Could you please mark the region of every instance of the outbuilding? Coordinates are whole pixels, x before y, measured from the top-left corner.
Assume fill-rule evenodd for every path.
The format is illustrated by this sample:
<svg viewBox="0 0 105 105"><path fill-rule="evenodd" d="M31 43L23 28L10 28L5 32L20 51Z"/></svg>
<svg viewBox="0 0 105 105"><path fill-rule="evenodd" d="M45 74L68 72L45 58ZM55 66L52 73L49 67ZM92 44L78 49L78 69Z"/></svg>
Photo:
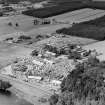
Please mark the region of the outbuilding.
<svg viewBox="0 0 105 105"><path fill-rule="evenodd" d="M33 79L39 81L43 78L39 76L28 76L28 79Z"/></svg>
<svg viewBox="0 0 105 105"><path fill-rule="evenodd" d="M52 79L51 84L56 86L60 86L61 82L62 81L57 80L53 80Z"/></svg>
<svg viewBox="0 0 105 105"><path fill-rule="evenodd" d="M32 64L35 64L39 66L42 66L43 64L44 63L36 60L31 61L34 63Z"/></svg>

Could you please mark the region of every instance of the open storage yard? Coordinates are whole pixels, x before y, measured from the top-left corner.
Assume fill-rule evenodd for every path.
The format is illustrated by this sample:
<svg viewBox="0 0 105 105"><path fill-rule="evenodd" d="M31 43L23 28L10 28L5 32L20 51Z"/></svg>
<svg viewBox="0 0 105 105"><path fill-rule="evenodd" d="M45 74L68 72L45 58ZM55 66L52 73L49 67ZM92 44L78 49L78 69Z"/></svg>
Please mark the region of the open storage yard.
<svg viewBox="0 0 105 105"><path fill-rule="evenodd" d="M58 47L56 48L61 48L66 45L68 44L72 44L83 45L87 45L88 44L97 42L97 40L90 39L86 38L82 38L73 36L63 37L59 37L59 33L58 36L58 37L53 36L49 38L36 42L38 43L34 43L30 46L32 46L32 48L36 48L41 49L42 46L46 44L49 44Z"/></svg>

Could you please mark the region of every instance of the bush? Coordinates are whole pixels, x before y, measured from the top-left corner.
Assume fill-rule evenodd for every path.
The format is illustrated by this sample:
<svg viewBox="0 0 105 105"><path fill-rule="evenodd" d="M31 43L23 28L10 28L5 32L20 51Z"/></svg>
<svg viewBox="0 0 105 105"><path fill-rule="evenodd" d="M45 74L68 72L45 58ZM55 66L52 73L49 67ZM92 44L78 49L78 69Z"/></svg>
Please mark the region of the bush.
<svg viewBox="0 0 105 105"><path fill-rule="evenodd" d="M52 53L57 53L57 48L51 45L45 45L43 49L47 51L54 52Z"/></svg>
<svg viewBox="0 0 105 105"><path fill-rule="evenodd" d="M58 97L60 97L56 94L55 94L51 96L49 100L50 104L51 105L55 105L58 101Z"/></svg>
<svg viewBox="0 0 105 105"><path fill-rule="evenodd" d="M81 54L76 51L74 51L69 54L69 59L81 59Z"/></svg>
<svg viewBox="0 0 105 105"><path fill-rule="evenodd" d="M46 103L47 101L47 99L45 98L40 98L38 101L42 103Z"/></svg>
<svg viewBox="0 0 105 105"><path fill-rule="evenodd" d="M22 40L28 40L32 38L29 36L22 35L17 39Z"/></svg>
<svg viewBox="0 0 105 105"><path fill-rule="evenodd" d="M3 16L3 14L4 13L0 12L0 16Z"/></svg>
<svg viewBox="0 0 105 105"><path fill-rule="evenodd" d="M17 64L14 66L14 70L17 71L25 72L27 70L27 66L23 64Z"/></svg>
<svg viewBox="0 0 105 105"><path fill-rule="evenodd" d="M4 90L11 87L12 85L8 82L0 80L0 89L3 89Z"/></svg>
<svg viewBox="0 0 105 105"><path fill-rule="evenodd" d="M38 51L34 50L33 52L32 50L31 56L38 56Z"/></svg>
<svg viewBox="0 0 105 105"><path fill-rule="evenodd" d="M11 40L13 40L13 37L10 37L5 39L6 41Z"/></svg>

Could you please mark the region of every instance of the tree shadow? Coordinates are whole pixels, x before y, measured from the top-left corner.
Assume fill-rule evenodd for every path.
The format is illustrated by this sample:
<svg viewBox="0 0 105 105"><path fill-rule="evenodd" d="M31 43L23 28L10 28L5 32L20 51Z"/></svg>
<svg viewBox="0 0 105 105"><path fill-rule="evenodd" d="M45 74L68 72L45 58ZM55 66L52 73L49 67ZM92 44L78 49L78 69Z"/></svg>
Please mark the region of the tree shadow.
<svg viewBox="0 0 105 105"><path fill-rule="evenodd" d="M11 96L12 93L8 90L4 90L0 89L0 94L2 95Z"/></svg>

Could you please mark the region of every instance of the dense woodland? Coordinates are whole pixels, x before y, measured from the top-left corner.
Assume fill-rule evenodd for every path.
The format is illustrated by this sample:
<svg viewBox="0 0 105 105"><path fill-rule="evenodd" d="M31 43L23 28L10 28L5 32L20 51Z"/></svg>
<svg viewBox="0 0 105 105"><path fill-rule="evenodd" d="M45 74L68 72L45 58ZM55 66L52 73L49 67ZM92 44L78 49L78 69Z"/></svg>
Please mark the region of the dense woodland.
<svg viewBox="0 0 105 105"><path fill-rule="evenodd" d="M8 82L0 80L0 90L5 90L11 87L12 85Z"/></svg>
<svg viewBox="0 0 105 105"><path fill-rule="evenodd" d="M49 100L50 104L51 105L104 105L105 101L105 62L99 62L98 59L94 59L92 58L88 63L87 65L85 64L78 65L76 69L74 70L65 78L64 79L61 85L61 94L55 94L52 96L51 96Z"/></svg>

